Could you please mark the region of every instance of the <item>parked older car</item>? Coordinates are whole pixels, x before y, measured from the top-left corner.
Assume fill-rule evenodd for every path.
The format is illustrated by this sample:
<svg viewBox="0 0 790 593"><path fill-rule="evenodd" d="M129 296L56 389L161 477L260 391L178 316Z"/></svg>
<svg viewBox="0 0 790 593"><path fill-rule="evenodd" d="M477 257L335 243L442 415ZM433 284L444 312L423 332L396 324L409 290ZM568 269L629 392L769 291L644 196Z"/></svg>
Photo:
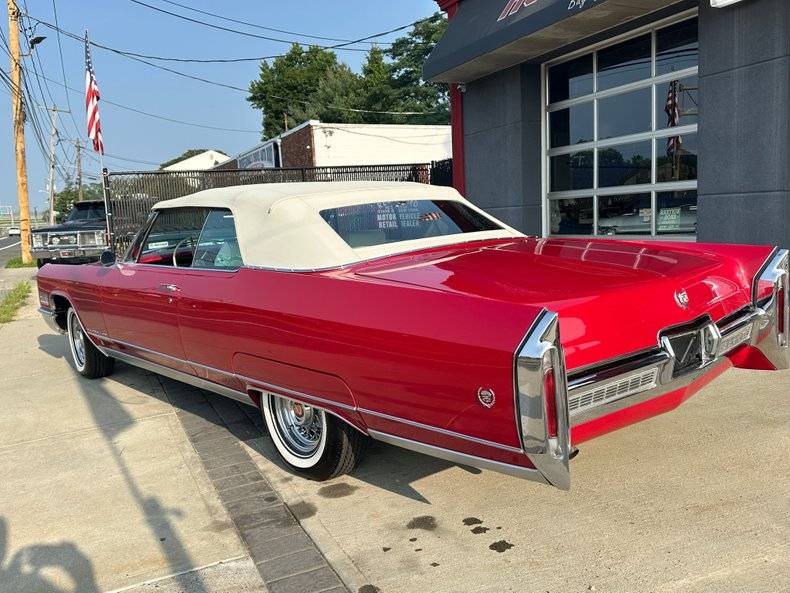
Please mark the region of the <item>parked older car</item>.
<svg viewBox="0 0 790 593"><path fill-rule="evenodd" d="M66 333L75 368L86 378L108 375L117 359L259 407L278 453L293 470L323 480L354 468L369 437L466 465L488 468L567 489L570 483L569 461L584 441L673 409L728 368L773 369L788 368L788 253L774 247L578 239L547 239L525 236L467 202L454 189L402 183L293 183L221 188L159 203L125 255L116 261L107 253L101 265L75 266L47 265L38 272L40 310L55 330Z"/></svg>
<svg viewBox="0 0 790 593"><path fill-rule="evenodd" d="M100 200L88 200L75 203L64 223L50 227L31 230L32 254L39 268L49 262L78 264L98 261L102 252L108 249L107 223L104 202Z"/></svg>
<svg viewBox="0 0 790 593"><path fill-rule="evenodd" d="M12 226L8 228L7 233L8 236L20 236L21 232L20 227L16 226Z"/></svg>

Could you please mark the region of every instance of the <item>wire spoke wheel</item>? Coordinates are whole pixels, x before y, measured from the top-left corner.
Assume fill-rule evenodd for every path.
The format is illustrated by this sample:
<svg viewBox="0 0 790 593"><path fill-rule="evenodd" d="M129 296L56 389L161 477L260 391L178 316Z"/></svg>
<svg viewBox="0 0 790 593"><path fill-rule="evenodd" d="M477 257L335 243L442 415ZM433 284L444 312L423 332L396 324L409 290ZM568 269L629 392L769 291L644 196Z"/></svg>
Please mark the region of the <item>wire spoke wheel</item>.
<svg viewBox="0 0 790 593"><path fill-rule="evenodd" d="M86 339L81 324L76 315L72 313L68 317L69 325L69 336L75 364L80 370L85 367L86 361Z"/></svg>
<svg viewBox="0 0 790 593"><path fill-rule="evenodd" d="M314 455L321 443L325 428L325 417L323 411L297 401L278 396L270 398L271 411L275 421L275 427L284 444L292 455L305 459Z"/></svg>

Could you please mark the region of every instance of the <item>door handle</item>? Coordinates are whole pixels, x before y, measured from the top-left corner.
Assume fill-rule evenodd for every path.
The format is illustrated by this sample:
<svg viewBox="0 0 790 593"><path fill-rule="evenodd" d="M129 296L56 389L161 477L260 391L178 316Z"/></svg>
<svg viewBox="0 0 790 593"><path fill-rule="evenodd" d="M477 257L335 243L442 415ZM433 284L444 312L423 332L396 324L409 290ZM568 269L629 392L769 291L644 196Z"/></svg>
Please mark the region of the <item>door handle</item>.
<svg viewBox="0 0 790 593"><path fill-rule="evenodd" d="M178 286L173 284L163 284L159 286L162 289L169 292L177 292L180 290Z"/></svg>

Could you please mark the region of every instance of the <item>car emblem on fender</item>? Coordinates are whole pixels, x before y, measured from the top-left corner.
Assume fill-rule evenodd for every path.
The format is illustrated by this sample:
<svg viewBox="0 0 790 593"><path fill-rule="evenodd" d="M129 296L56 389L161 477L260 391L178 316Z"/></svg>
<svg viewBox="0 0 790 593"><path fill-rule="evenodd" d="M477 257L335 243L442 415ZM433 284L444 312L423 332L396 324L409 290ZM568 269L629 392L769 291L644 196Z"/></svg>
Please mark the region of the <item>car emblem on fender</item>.
<svg viewBox="0 0 790 593"><path fill-rule="evenodd" d="M487 389L480 387L478 390L477 395L479 402L485 407L491 409L495 403L495 394L493 390Z"/></svg>
<svg viewBox="0 0 790 593"><path fill-rule="evenodd" d="M675 301L680 307L684 309L688 309L689 305L689 298L687 292L683 289L682 289L675 292Z"/></svg>

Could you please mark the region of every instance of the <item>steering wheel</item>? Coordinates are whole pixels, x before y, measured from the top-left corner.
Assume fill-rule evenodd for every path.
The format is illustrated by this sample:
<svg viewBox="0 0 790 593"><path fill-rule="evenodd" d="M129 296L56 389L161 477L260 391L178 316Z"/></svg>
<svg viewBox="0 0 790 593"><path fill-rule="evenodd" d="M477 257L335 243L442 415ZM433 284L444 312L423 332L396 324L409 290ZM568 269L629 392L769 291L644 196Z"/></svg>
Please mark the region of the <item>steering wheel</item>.
<svg viewBox="0 0 790 593"><path fill-rule="evenodd" d="M180 240L176 245L173 252L172 258L173 266L175 267L179 267L177 261L177 257L178 251L182 244L190 243L193 249L196 244L195 238L190 236L191 237L186 237Z"/></svg>

